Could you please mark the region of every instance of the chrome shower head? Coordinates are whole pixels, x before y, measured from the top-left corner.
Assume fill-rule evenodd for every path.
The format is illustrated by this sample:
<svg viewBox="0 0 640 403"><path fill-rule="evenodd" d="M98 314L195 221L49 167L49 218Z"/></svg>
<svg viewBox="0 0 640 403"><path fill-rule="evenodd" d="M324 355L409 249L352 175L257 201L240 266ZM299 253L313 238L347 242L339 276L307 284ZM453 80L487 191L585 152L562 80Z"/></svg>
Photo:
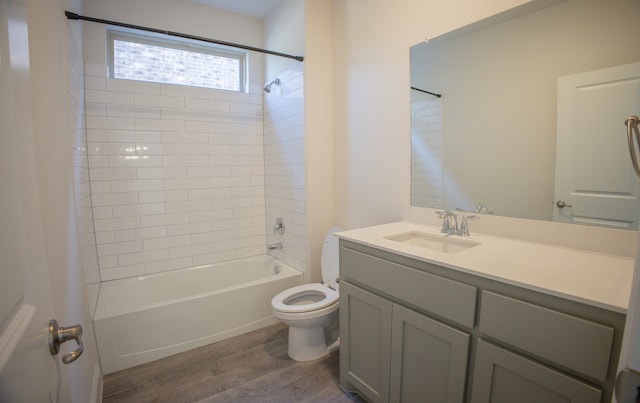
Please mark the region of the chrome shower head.
<svg viewBox="0 0 640 403"><path fill-rule="evenodd" d="M263 90L267 93L271 93L271 89L274 84L276 85L280 85L280 81L277 77L276 79L272 81L268 84L264 86Z"/></svg>

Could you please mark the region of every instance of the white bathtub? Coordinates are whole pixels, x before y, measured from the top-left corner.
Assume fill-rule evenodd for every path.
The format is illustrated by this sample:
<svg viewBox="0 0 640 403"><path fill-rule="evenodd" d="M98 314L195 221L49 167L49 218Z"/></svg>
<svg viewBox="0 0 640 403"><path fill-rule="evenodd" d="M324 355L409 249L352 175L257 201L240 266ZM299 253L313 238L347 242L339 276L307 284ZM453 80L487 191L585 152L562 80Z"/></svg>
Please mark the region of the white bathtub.
<svg viewBox="0 0 640 403"><path fill-rule="evenodd" d="M265 255L240 260L132 278L109 281L101 283L94 321L100 359L104 375L110 373L191 349L279 322L272 314L271 299L279 292L302 283L302 274L270 256Z"/></svg>

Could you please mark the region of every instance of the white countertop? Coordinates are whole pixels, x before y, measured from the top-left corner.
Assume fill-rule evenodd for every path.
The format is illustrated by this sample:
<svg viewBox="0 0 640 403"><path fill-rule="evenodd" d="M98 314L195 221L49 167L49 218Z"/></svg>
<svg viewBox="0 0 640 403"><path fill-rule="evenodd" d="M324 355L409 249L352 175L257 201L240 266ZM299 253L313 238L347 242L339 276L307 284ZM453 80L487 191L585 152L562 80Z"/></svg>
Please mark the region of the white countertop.
<svg viewBox="0 0 640 403"><path fill-rule="evenodd" d="M556 296L621 313L627 312L635 260L630 257L594 252L476 233L469 237L454 236L455 238L480 243L477 246L452 254L432 250L384 238L389 236L414 231L440 236L446 236L438 232L441 228L409 222L397 222L387 224L340 232L335 235L340 238L419 260Z"/></svg>

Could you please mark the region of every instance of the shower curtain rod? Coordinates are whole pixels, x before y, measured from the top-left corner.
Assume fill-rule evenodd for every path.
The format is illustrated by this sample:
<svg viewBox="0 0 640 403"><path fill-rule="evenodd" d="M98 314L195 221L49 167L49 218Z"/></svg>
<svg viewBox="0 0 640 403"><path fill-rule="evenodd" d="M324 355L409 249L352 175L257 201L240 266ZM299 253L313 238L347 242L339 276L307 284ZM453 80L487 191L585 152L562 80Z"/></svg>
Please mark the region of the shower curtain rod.
<svg viewBox="0 0 640 403"><path fill-rule="evenodd" d="M439 94L424 90L411 86L411 89L421 92L429 94L435 96L439 98L443 95Z"/></svg>
<svg viewBox="0 0 640 403"><path fill-rule="evenodd" d="M296 56L245 45L228 42L202 37L176 32L147 27L107 20L83 16L69 11L65 11L65 16L70 20L81 20L135 29L177 37L195 40L242 49L252 51L278 56L293 59L301 62L305 59L301 56Z"/></svg>

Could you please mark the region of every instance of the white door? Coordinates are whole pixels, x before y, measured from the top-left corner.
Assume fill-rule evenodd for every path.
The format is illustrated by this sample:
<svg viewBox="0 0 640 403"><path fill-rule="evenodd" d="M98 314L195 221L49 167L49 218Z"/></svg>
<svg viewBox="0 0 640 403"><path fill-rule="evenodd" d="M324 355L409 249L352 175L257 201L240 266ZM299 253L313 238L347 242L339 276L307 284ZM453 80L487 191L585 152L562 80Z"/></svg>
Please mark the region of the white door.
<svg viewBox="0 0 640 403"><path fill-rule="evenodd" d="M627 117L640 112L640 62L558 78L558 110L554 213L554 221L583 223L617 228L638 229L638 219L640 215L640 178L636 177L630 164L624 122Z"/></svg>
<svg viewBox="0 0 640 403"><path fill-rule="evenodd" d="M50 354L47 341L49 320L54 318L52 293L46 259L35 176L35 168L31 111L29 101L29 60L25 4L17 0L0 0L0 353L0 402L42 402L69 401L68 389L62 376L66 372L61 367L60 356L54 357Z"/></svg>

